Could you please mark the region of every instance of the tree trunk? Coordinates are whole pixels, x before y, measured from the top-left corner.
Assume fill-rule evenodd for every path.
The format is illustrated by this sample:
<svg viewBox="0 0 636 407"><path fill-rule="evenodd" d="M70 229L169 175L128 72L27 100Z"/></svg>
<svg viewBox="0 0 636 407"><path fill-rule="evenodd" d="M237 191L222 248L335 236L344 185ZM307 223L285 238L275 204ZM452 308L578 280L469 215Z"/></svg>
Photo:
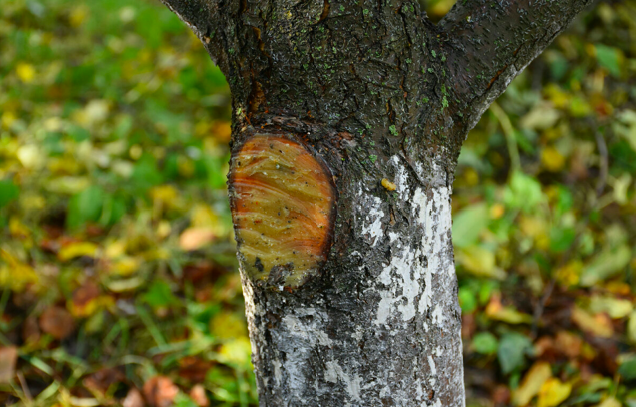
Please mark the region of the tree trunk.
<svg viewBox="0 0 636 407"><path fill-rule="evenodd" d="M437 27L428 21L414 0L162 0L194 30L227 77L233 94L233 150L229 186L261 406L463 406L464 400L460 314L451 240L451 185L461 143L487 107L522 69L557 35L590 0L461 0Z"/></svg>

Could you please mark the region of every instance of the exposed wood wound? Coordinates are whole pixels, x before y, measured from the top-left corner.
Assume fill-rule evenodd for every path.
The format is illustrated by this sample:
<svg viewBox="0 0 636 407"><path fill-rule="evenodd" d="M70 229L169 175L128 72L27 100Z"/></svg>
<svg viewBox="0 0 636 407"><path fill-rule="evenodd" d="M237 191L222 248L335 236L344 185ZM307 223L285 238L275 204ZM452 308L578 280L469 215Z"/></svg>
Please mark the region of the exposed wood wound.
<svg viewBox="0 0 636 407"><path fill-rule="evenodd" d="M244 271L250 279L260 284L278 288L283 287L296 288L318 273L325 260L331 241L334 214L335 187L327 167L300 143L280 135L258 134L245 142L232 157L230 176L230 192L233 219L238 247L239 257Z"/></svg>

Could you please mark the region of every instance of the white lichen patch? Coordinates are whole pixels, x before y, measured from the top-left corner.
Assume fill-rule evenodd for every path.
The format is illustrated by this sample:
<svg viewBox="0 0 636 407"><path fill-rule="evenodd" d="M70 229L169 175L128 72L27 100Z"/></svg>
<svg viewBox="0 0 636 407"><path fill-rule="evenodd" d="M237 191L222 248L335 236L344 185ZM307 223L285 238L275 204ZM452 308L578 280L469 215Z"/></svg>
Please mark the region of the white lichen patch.
<svg viewBox="0 0 636 407"><path fill-rule="evenodd" d="M354 401L361 401L360 394L362 379L357 375L353 375L347 374L337 362L332 360L325 363L326 368L325 373L325 380L332 383L337 383L340 379L344 384L348 394Z"/></svg>
<svg viewBox="0 0 636 407"><path fill-rule="evenodd" d="M376 324L384 324L391 312L391 309L395 303L395 310L400 314L403 321L407 321L413 318L416 314L416 302L421 290L419 281L423 268L419 261L420 250L413 251L408 246L404 246L398 255L394 256L391 263L386 265L378 279L383 284L389 287L389 290L381 292L381 299L376 320Z"/></svg>
<svg viewBox="0 0 636 407"><path fill-rule="evenodd" d="M292 392L300 399L309 384L304 379L304 371L311 356L315 354L317 346L332 348L333 342L324 331L324 327L327 316L324 312L316 310L315 308L295 308L293 312L282 318L284 334L292 341L294 352L287 352L287 359L283 365L280 360L273 361L274 367L278 365L284 366L286 379ZM283 374L281 371L281 378Z"/></svg>
<svg viewBox="0 0 636 407"><path fill-rule="evenodd" d="M426 313L432 305L433 294L432 290L433 280L433 275L443 270L454 269L452 261L444 251L450 244L451 217L450 192L445 186L431 190L429 197L420 187L415 190L413 198L413 210L424 230L422 238L422 249L427 259L427 266L424 275L424 292L420 299L419 308L419 313Z"/></svg>
<svg viewBox="0 0 636 407"><path fill-rule="evenodd" d="M390 162L395 168L396 173L394 182L396 186L396 191L398 195L401 200L409 200L409 195L410 189L408 181L409 181L409 177L408 170L406 166L402 165L400 157L396 155L390 159Z"/></svg>
<svg viewBox="0 0 636 407"><path fill-rule="evenodd" d="M363 192L361 192L358 217L361 222L361 235L367 237L370 245L375 246L381 239L384 234L382 226L382 219L385 217L381 207L382 202L380 198L369 195Z"/></svg>
<svg viewBox="0 0 636 407"><path fill-rule="evenodd" d="M446 316L445 318L444 312L441 306L437 305L436 305L431 315L432 317L433 323L438 326L443 324L445 320Z"/></svg>
<svg viewBox="0 0 636 407"><path fill-rule="evenodd" d="M322 320L327 317L321 315L313 308L308 308L306 309L297 309L296 314L286 315L282 320L291 334L307 341L313 346L317 344L324 346L332 347L333 342L321 328ZM308 321L303 320L301 318L307 316L316 316Z"/></svg>
<svg viewBox="0 0 636 407"><path fill-rule="evenodd" d="M453 266L443 251L449 243L450 237L449 233L451 227L449 193L448 189L444 187L432 191L432 199L420 188L415 189L411 202L414 218L423 232L421 247L411 247L408 243L408 237L402 236L396 231L389 231L389 239L395 249L390 263L385 265L376 281L388 289L379 290L380 298L375 324L385 324L390 316L395 313L400 315L403 321L407 321L413 318L417 312L425 313L431 308L433 299L433 275ZM403 190L408 189L406 181L402 180L397 183L403 185Z"/></svg>

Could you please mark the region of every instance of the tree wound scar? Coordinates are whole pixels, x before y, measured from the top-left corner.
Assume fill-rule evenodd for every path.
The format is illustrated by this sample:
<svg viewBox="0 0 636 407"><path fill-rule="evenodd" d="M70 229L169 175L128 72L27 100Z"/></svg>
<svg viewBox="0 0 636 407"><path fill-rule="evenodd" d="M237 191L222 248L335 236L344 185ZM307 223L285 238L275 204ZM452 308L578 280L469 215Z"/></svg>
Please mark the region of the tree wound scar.
<svg viewBox="0 0 636 407"><path fill-rule="evenodd" d="M232 157L230 176L230 193L233 217L240 261L247 276L256 283L270 286L295 288L306 282L309 278L318 274L331 244L335 198L335 187L331 176L325 165L300 143L279 135L258 134L245 142Z"/></svg>

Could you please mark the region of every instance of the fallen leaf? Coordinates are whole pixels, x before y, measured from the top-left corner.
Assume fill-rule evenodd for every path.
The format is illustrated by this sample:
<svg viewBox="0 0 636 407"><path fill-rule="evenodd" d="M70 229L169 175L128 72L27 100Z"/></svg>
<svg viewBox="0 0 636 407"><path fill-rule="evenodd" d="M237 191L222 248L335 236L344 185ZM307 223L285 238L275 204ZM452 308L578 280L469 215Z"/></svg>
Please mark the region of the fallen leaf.
<svg viewBox="0 0 636 407"><path fill-rule="evenodd" d="M530 315L517 311L514 307L502 305L500 294L494 294L491 298L486 308L485 313L490 319L506 322L511 324L530 323L532 322L532 318Z"/></svg>
<svg viewBox="0 0 636 407"><path fill-rule="evenodd" d="M599 314L593 315L576 306L572 310L571 315L572 321L579 326L582 330L597 336L609 338L613 335L614 331L610 318L604 314Z"/></svg>
<svg viewBox="0 0 636 407"><path fill-rule="evenodd" d="M172 405L176 396L179 392L179 388L174 384L172 380L164 376L155 376L148 380L143 387L143 392L146 400L152 407L168 407Z"/></svg>
<svg viewBox="0 0 636 407"><path fill-rule="evenodd" d="M627 326L627 335L631 342L635 344L636 344L636 311L635 311L631 313Z"/></svg>
<svg viewBox="0 0 636 407"><path fill-rule="evenodd" d="M495 406L504 406L509 405L511 396L510 390L507 386L503 385L498 385L492 393L491 397L493 402Z"/></svg>
<svg viewBox="0 0 636 407"><path fill-rule="evenodd" d="M518 406L524 406L528 405L532 398L538 394L544 384L552 375L551 369L548 363L544 362L536 362L531 368L525 376L520 386L514 391L512 399L514 404Z"/></svg>
<svg viewBox="0 0 636 407"><path fill-rule="evenodd" d="M145 407L145 402L142 395L140 391L135 388L131 388L122 403L122 407Z"/></svg>
<svg viewBox="0 0 636 407"><path fill-rule="evenodd" d="M627 266L632 257L632 252L628 245L622 245L612 250L603 250L591 263L591 264L585 267L580 278L581 285L585 287L590 287L614 275Z"/></svg>
<svg viewBox="0 0 636 407"><path fill-rule="evenodd" d="M242 337L246 337L248 334L246 327L247 325L242 314L225 312L223 313L218 313L210 322L210 331L217 337L221 339L229 339Z"/></svg>
<svg viewBox="0 0 636 407"><path fill-rule="evenodd" d="M66 338L75 330L75 323L71 314L64 308L57 306L53 306L46 309L41 315L39 319L39 324L42 331L51 335L56 339L61 340Z"/></svg>
<svg viewBox="0 0 636 407"><path fill-rule="evenodd" d="M554 125L560 116L560 112L554 108L552 104L547 101L536 106L520 120L520 127L536 130L544 130L554 126Z"/></svg>
<svg viewBox="0 0 636 407"><path fill-rule="evenodd" d="M188 228L181 234L180 239L180 246L182 250L187 251L192 251L197 250L208 244L212 242L216 236L216 232L212 229L208 227L197 227L195 228Z"/></svg>
<svg viewBox="0 0 636 407"><path fill-rule="evenodd" d="M9 383L13 378L15 371L17 360L18 354L17 347L13 346L8 346L4 347L0 347L0 383Z"/></svg>
<svg viewBox="0 0 636 407"><path fill-rule="evenodd" d="M116 368L105 368L91 374L85 378L84 378L82 382L85 387L97 391L103 395L108 391L111 386L115 385L124 380L125 376L123 375L122 371Z"/></svg>
<svg viewBox="0 0 636 407"><path fill-rule="evenodd" d="M78 317L85 317L90 315L94 312L95 306L95 300L99 297L100 293L99 287L95 283L89 282L79 288L73 293L72 304L72 310L74 315Z"/></svg>
<svg viewBox="0 0 636 407"><path fill-rule="evenodd" d="M573 334L566 331L559 331L556 336L555 341L555 346L557 350L561 353L566 355L571 358L577 358L581 353L583 342L581 338Z"/></svg>
<svg viewBox="0 0 636 407"><path fill-rule="evenodd" d="M179 361L179 377L189 380L193 382L203 382L208 372L214 364L214 363L210 361L204 360L195 356L186 356Z"/></svg>
<svg viewBox="0 0 636 407"><path fill-rule="evenodd" d="M98 249L98 246L92 243L88 242L75 242L62 247L58 253L58 259L63 262L79 257L83 256L94 257Z"/></svg>
<svg viewBox="0 0 636 407"><path fill-rule="evenodd" d="M201 384L196 384L191 390L189 394L191 399L200 407L207 407L211 404L206 394L205 389Z"/></svg>
<svg viewBox="0 0 636 407"><path fill-rule="evenodd" d="M542 151L541 156L541 160L543 165L548 171L553 172L558 172L562 170L565 164L565 158L555 147L551 146L546 146Z"/></svg>
<svg viewBox="0 0 636 407"><path fill-rule="evenodd" d="M558 378L550 378L542 385L539 394L537 405L537 407L555 407L568 398L572 389L572 385L569 383L562 383Z"/></svg>
<svg viewBox="0 0 636 407"><path fill-rule="evenodd" d="M25 83L31 83L35 77L36 72L34 67L30 64L21 62L16 65L16 72L21 81Z"/></svg>
<svg viewBox="0 0 636 407"><path fill-rule="evenodd" d="M469 272L474 275L499 279L505 279L505 272L499 268L496 267L496 261L494 252L492 251L477 245L472 245L458 250L456 254L456 259L457 263L465 268Z"/></svg>
<svg viewBox="0 0 636 407"><path fill-rule="evenodd" d="M251 346L249 338L245 337L241 337L227 342L222 345L219 354L226 363L230 363L242 365L249 365L251 358Z"/></svg>
<svg viewBox="0 0 636 407"><path fill-rule="evenodd" d="M628 300L615 298L615 297L594 295L590 301L589 310L594 313L606 313L613 319L620 319L630 315L634 308L632 302Z"/></svg>
<svg viewBox="0 0 636 407"><path fill-rule="evenodd" d="M230 141L231 137L231 127L230 122L221 122L221 121L213 124L212 128L212 132L217 139L221 142L226 143Z"/></svg>
<svg viewBox="0 0 636 407"><path fill-rule="evenodd" d="M606 399L601 403L594 407L622 407L622 405L618 400L613 397L610 397Z"/></svg>

